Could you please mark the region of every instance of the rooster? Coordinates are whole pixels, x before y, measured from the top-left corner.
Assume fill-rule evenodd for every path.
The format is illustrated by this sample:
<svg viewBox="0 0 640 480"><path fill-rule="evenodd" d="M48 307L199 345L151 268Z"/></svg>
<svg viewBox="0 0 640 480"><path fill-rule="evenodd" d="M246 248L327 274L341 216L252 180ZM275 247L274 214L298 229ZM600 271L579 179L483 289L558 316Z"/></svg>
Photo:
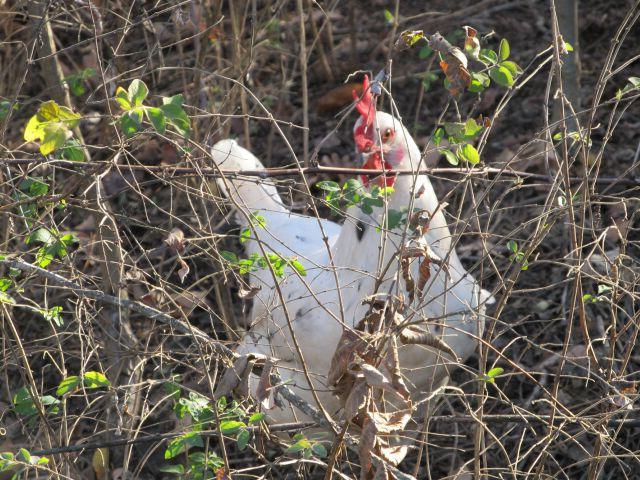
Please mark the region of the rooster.
<svg viewBox="0 0 640 480"><path fill-rule="evenodd" d="M375 292L398 292L399 262L394 260L407 240L406 225L399 225L390 231L384 228L386 214L411 207L427 213L429 226L418 239L433 258L429 280L411 308L415 318L432 319L420 327L426 332L443 339L457 358L453 361L436 349L422 345L402 345L398 352L403 377L413 398L425 398L448 376L450 370L473 353L483 332L484 310L491 297L464 268L454 248L444 212L426 175L384 175L364 182L389 187L385 207L374 207L371 214L352 206L343 225L323 219L296 214L284 205L274 184L268 180L226 179L221 187L237 209L241 228L252 226L253 236L245 244L247 255L275 253L284 258L297 257L307 274L290 268L280 280L267 268L253 271L250 281L257 291L250 316L251 326L235 351L241 356L258 356L275 359L279 375L290 388L312 406L323 409L327 416L336 417L343 405L328 382L333 355L345 330L352 330L371 308L362 300ZM360 115L352 131L357 153L362 156L364 168L377 170L406 169L418 170L422 155L414 140L398 118L375 109L375 98L365 77L362 97L357 98L356 109ZM254 170L264 168L257 158L232 140L222 140L212 147L212 158L223 170ZM263 403L270 423L285 423L311 420L291 404L267 398ZM249 393L255 397L265 397L259 374L249 374ZM410 268L414 279L420 277L419 262L413 262ZM263 227L256 227L251 218L257 215L264 217Z"/></svg>

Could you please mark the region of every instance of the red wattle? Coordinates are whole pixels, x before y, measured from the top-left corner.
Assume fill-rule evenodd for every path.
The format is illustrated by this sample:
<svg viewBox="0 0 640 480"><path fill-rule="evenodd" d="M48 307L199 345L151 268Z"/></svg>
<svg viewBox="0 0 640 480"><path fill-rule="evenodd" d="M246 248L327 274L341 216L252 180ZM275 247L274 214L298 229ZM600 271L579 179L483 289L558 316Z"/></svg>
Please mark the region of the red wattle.
<svg viewBox="0 0 640 480"><path fill-rule="evenodd" d="M373 170L388 170L392 169L392 165L385 161L384 163L379 153L372 153L369 157L363 166L363 168ZM393 186L395 179L395 175L389 175L385 176L381 175L374 181L381 187L385 186L389 187ZM367 186L369 182L369 177L362 175L361 178L363 185Z"/></svg>

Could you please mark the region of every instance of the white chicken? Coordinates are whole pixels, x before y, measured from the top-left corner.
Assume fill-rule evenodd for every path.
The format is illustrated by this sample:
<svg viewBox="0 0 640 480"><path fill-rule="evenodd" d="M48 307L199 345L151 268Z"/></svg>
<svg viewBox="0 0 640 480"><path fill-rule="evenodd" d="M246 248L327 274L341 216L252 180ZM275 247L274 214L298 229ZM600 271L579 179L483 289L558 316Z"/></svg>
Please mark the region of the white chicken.
<svg viewBox="0 0 640 480"><path fill-rule="evenodd" d="M432 265L430 278L422 295L411 307L423 324L419 327L443 339L461 360L468 358L476 348L483 329L485 304L490 296L463 267L452 245L452 238L443 212L428 177L422 174L372 179L375 183L394 187L384 207L376 207L368 214L355 207L350 208L345 225L293 213L285 206L272 182L233 178L226 181L224 189L240 212L239 218L242 228L250 224L252 216L261 215L265 221L264 228L254 228L255 237L245 243L247 255L274 252L285 258L297 257L306 270L306 277L294 269L288 269L276 288L273 274L267 269L259 269L251 274L251 283L261 289L254 298L250 328L236 349L237 354L259 354L278 359L277 369L284 382L311 405L318 408L318 400L329 415L338 416L341 405L327 381L333 355L344 329L353 328L366 314L368 307L361 300L372 294L381 271L389 264L377 292L392 292L397 285L399 261L391 261L406 240L404 224L387 233L379 228L387 212L412 206L430 213L431 219L424 240L446 268ZM354 127L354 139L358 152L365 158L364 167L372 169L418 169L421 157L420 150L402 123L390 114L375 111L375 102L365 79L364 94L356 105L360 116ZM400 366L412 397L419 398L431 392L457 363L435 349L421 345L404 345L399 348ZM232 140L222 140L212 148L213 161L225 170L254 170L263 168L259 160ZM284 403L270 405L266 412L270 423L282 423L311 420L294 406ZM255 396L259 386L259 375L249 376L249 392ZM418 277L418 261L412 267L414 279Z"/></svg>

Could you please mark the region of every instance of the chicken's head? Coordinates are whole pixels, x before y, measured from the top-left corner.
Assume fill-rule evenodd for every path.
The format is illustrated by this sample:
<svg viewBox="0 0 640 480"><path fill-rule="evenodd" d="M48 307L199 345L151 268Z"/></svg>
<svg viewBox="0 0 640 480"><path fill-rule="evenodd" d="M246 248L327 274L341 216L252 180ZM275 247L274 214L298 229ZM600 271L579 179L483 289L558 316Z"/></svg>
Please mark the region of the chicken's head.
<svg viewBox="0 0 640 480"><path fill-rule="evenodd" d="M406 156L406 140L405 131L400 121L388 113L376 111L376 100L369 83L368 77L365 77L363 83L363 93L360 97L354 89L353 96L357 102L356 109L360 115L355 125L353 134L357 152L363 156L363 168L374 170L387 170L401 168ZM392 186L395 181L395 175L381 175L374 180L380 186ZM368 184L368 178L363 176L362 179L364 184Z"/></svg>

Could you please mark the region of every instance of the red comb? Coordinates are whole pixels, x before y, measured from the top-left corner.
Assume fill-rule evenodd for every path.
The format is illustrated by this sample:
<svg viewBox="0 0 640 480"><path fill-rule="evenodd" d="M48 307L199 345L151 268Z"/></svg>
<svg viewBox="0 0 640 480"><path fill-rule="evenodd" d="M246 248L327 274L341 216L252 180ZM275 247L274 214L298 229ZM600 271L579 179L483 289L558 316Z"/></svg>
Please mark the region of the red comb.
<svg viewBox="0 0 640 480"><path fill-rule="evenodd" d="M352 92L353 100L357 101L356 108L365 121L365 125L369 126L373 124L375 108L375 104L369 84L369 80L366 74L363 81L362 89L363 93L361 98L354 89Z"/></svg>

